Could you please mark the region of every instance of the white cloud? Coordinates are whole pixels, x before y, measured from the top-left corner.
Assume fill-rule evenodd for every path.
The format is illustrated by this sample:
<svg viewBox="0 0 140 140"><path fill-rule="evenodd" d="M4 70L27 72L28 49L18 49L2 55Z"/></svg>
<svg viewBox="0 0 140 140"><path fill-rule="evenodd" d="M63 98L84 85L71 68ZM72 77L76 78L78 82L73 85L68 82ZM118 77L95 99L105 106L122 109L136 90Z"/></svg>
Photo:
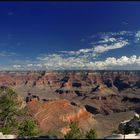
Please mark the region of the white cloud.
<svg viewBox="0 0 140 140"><path fill-rule="evenodd" d="M34 65L32 64L27 64L27 67L32 67Z"/></svg>
<svg viewBox="0 0 140 140"><path fill-rule="evenodd" d="M123 30L125 31L113 32L101 33L104 37L106 35L113 36L133 36L134 34L134 32L132 31L127 31Z"/></svg>
<svg viewBox="0 0 140 140"><path fill-rule="evenodd" d="M114 57L109 57L105 60L103 61L99 61L91 62L87 64L88 68L95 69L100 69L98 70L102 69L100 70L105 69L123 69L121 68L126 69L140 69L140 57L135 56L137 55L132 55L131 57L123 56L117 59Z"/></svg>
<svg viewBox="0 0 140 140"><path fill-rule="evenodd" d="M131 57L123 56L119 58L111 57L106 58L105 60L99 61L91 61L87 58L81 58L71 57L65 58L61 56L57 55L52 55L54 56L48 56L40 58L40 60L35 62L36 64L20 65L13 65L13 68L17 69L21 69L24 68L28 69L27 66L31 69L46 70L55 70L72 69L74 70L79 69L88 69L95 70L112 69L132 69L140 69L140 56L138 57L135 55L129 56Z"/></svg>
<svg viewBox="0 0 140 140"><path fill-rule="evenodd" d="M23 61L19 61L18 59L17 63L13 63L15 64L21 64L21 66L15 65L14 68L35 69L48 70L67 69L136 69L140 69L140 57L135 56L137 55L132 55L131 57L125 56L125 55L119 58L111 57L106 58L105 60L97 61L97 57L106 52L109 51L116 49L122 48L130 44L131 42L127 36L132 36L133 34L133 39L138 38L140 39L140 31L135 32L127 31L119 31L121 32L112 33L114 32L106 33L101 35L98 40L97 40L92 44L91 48L84 48L74 51L76 50L66 51L60 51L57 53L42 55L36 58L36 60L32 61L25 60Z"/></svg>
<svg viewBox="0 0 140 140"><path fill-rule="evenodd" d="M87 53L94 50L92 49L81 49L77 52L82 53Z"/></svg>
<svg viewBox="0 0 140 140"><path fill-rule="evenodd" d="M37 64L34 66L41 67L42 67L42 64Z"/></svg>
<svg viewBox="0 0 140 140"><path fill-rule="evenodd" d="M130 43L126 40L124 40L121 38L117 40L117 39L111 37L109 38L110 37L105 37L104 40L97 42L99 43L103 43L100 45L93 45L93 47L91 48L87 48L81 49L77 51L59 51L63 54L64 52L64 54L71 55L78 55L76 56L85 54L87 55L91 55L92 53L92 56L96 57L94 56L98 56L96 55L102 53L109 51L110 50L121 48L124 47ZM110 44L105 44L107 43L112 43Z"/></svg>
<svg viewBox="0 0 140 140"><path fill-rule="evenodd" d="M119 58L118 59L114 57L109 57L105 59L107 60L101 61L90 61L89 59L83 58L84 59L73 57L63 58L62 56L54 55L50 57L52 58L46 57L39 59L41 60L40 63L39 63L33 66L38 66L42 69L50 69L54 70L63 69L91 69L95 70L110 69L129 69L140 69L140 57L135 56L137 55L132 55L131 57L123 56Z"/></svg>
<svg viewBox="0 0 140 140"><path fill-rule="evenodd" d="M105 44L101 45L97 45L94 49L94 52L97 53L103 53L113 49L116 49L124 47L129 44L127 41L123 40L124 41L120 41L116 43L109 45Z"/></svg>
<svg viewBox="0 0 140 140"><path fill-rule="evenodd" d="M93 51L93 48L84 48L86 49L81 49L77 51L59 51L62 53L70 55L79 55L83 53L87 53Z"/></svg>
<svg viewBox="0 0 140 140"><path fill-rule="evenodd" d="M102 38L104 39L98 42L99 43L103 43L114 42L118 41L115 39L117 38L106 36Z"/></svg>
<svg viewBox="0 0 140 140"><path fill-rule="evenodd" d="M86 48L80 49L76 51L60 51L60 53L61 53L68 56L75 56L79 57L83 56L90 57L92 56L92 59L94 59L98 56L105 52L116 49L122 48L130 44L130 42L127 38L126 40L126 36L132 36L134 33L131 31L119 31L121 32L116 32L100 33L98 35L98 39L100 40L96 41L98 40L93 41L90 43L89 43L91 46L91 48Z"/></svg>
<svg viewBox="0 0 140 140"><path fill-rule="evenodd" d="M21 65L13 65L14 68L21 68Z"/></svg>

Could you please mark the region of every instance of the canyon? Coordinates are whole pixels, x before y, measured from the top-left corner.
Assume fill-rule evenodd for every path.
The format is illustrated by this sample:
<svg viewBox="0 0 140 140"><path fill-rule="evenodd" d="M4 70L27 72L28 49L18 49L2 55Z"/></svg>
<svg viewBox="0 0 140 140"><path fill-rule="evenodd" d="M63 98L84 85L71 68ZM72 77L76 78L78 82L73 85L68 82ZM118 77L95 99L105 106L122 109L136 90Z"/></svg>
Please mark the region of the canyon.
<svg viewBox="0 0 140 140"><path fill-rule="evenodd" d="M126 119L131 119L136 111L138 114L140 111L140 71L123 71L116 71L49 71L51 72L43 71L0 71L0 87L10 87L14 89L22 99L26 102L29 109L35 120L37 120L41 129L45 132L49 131L51 129L58 130L65 134L68 130L68 123L71 121L79 121L80 126L79 127L84 130L88 130L93 127L97 130L97 133L100 139L111 134L113 130L117 128L120 122ZM28 94L33 94L35 98L28 102L26 101ZM37 96L40 100L35 100Z"/></svg>

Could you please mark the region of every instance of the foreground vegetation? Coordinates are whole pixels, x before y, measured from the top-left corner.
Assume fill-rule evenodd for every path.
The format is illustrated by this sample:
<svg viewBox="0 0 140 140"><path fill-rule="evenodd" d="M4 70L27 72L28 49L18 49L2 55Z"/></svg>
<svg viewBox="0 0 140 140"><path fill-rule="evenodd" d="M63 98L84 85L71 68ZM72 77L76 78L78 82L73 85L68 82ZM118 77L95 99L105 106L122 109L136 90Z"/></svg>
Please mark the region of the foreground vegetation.
<svg viewBox="0 0 140 140"><path fill-rule="evenodd" d="M15 91L9 88L5 87L0 89L0 132L2 132L4 134L15 134L21 137L31 137L36 136L40 133L39 132L36 122L35 122L29 117L27 113L22 107L22 100L20 99ZM22 117L25 116L27 117Z"/></svg>
<svg viewBox="0 0 140 140"><path fill-rule="evenodd" d="M97 135L95 129L91 129L88 131L87 131L85 135L84 135L78 127L78 123L76 122L71 122L70 127L71 130L63 137L66 139L96 139L97 137Z"/></svg>
<svg viewBox="0 0 140 140"><path fill-rule="evenodd" d="M15 91L9 88L5 87L6 88L0 88L0 132L2 132L4 134L14 134L19 138L29 138L38 137L42 135L42 134L38 126L37 122L33 120L28 111L26 107L26 106L23 105L23 100L19 97ZM65 136L61 135L61 138L68 139L95 139L97 138L97 134L95 129L90 129L89 131L85 132L82 131L78 126L78 122L71 122L69 126L70 130ZM121 132L123 135L124 133L124 139L126 134L136 133L136 134L140 133L140 131L139 124L136 128L134 127L137 122L138 125L140 121L140 117L138 116L139 117L134 116L134 117L132 120L135 122L133 127L128 123L122 127ZM46 138L51 138L49 139L57 138L58 135L53 132L53 129L52 131L49 135L49 131L46 135ZM116 132L118 131L113 131Z"/></svg>
<svg viewBox="0 0 140 140"><path fill-rule="evenodd" d="M40 134L41 136L41 132L39 129L37 124L28 113L26 107L22 107L23 105L23 101L20 99L15 91L9 88L5 87L4 88L0 88L0 132L2 132L4 134L14 134L18 136L18 138L28 138L39 137ZM81 130L78 127L78 123L76 122L71 122L69 128L70 126L70 130L64 137L64 139L79 139L83 138L90 139L95 139L97 136L96 131L93 129L92 129L85 134L83 134ZM49 136L49 132L48 134L48 138L52 139L52 136Z"/></svg>

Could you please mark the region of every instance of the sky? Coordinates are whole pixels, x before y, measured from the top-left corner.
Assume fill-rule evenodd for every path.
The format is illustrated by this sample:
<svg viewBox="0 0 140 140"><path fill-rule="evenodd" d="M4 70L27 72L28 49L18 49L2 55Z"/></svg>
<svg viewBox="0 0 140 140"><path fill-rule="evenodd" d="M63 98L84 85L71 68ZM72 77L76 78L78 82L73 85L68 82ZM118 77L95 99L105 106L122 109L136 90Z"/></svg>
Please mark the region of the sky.
<svg viewBox="0 0 140 140"><path fill-rule="evenodd" d="M57 2L42 2L0 2L0 70L80 70L117 70L115 69L124 70L140 70L140 2L136 1L120 2L84 2Z"/></svg>

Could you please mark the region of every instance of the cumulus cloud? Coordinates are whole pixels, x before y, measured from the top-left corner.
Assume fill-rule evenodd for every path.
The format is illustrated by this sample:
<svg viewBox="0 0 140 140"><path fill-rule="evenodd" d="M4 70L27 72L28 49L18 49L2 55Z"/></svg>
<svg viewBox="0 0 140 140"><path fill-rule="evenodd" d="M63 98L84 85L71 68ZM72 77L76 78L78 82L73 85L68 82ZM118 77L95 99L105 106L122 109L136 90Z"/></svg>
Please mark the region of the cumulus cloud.
<svg viewBox="0 0 140 140"><path fill-rule="evenodd" d="M82 66L84 66L84 62L86 62L86 59L85 58L81 58L71 57L66 58L62 56L57 54L52 54L54 55L50 55L45 57L38 57L38 60L41 62L37 65L43 68L50 69L63 69L72 68L76 68L76 67L78 68Z"/></svg>
<svg viewBox="0 0 140 140"><path fill-rule="evenodd" d="M36 63L38 64L33 65L34 68L39 69L53 70L57 70L70 69L68 70L84 69L98 70L107 69L140 69L140 56L138 57L135 55L129 56L131 57L123 56L119 58L111 57L109 57L102 61L90 61L89 59L83 58L79 58L71 57L65 58L61 56L57 55L53 55L50 59L48 56L40 58L40 62Z"/></svg>
<svg viewBox="0 0 140 140"><path fill-rule="evenodd" d="M88 63L87 66L88 68L100 70L105 69L129 69L127 70L131 69L129 70L134 69L140 69L140 56L138 57L135 55L130 56L132 57L123 56L117 59L114 57L109 57L105 59L107 60L101 61L97 61Z"/></svg>

